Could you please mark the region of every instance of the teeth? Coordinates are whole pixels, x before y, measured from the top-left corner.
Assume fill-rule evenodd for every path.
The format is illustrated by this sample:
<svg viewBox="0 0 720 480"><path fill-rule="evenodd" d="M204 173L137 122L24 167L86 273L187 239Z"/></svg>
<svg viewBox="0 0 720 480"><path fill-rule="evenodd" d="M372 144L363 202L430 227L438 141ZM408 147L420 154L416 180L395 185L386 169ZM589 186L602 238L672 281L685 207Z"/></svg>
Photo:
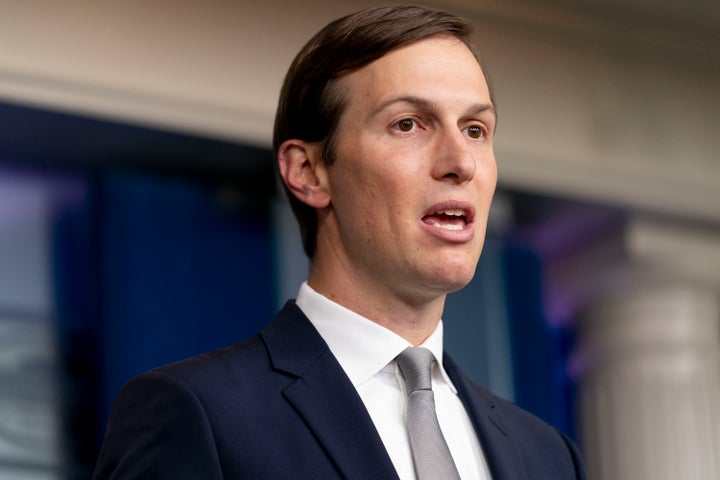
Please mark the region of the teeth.
<svg viewBox="0 0 720 480"><path fill-rule="evenodd" d="M437 225L441 228L448 230L453 230L455 231L464 229L462 225L447 225L443 224L445 225Z"/></svg>
<svg viewBox="0 0 720 480"><path fill-rule="evenodd" d="M459 224L448 224L432 221L430 223L435 226L444 229L449 230L453 230L455 231L464 229L463 225Z"/></svg>
<svg viewBox="0 0 720 480"><path fill-rule="evenodd" d="M450 216L464 216L464 212L462 210L456 209L447 209L443 210L439 210L435 213L440 214L442 214Z"/></svg>

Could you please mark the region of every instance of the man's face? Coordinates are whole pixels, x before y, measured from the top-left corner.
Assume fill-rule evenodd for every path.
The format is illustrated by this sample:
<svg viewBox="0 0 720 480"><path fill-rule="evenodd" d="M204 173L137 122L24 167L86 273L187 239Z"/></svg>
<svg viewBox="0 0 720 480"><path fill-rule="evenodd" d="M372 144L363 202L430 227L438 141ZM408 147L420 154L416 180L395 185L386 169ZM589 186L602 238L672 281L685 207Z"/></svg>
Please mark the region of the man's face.
<svg viewBox="0 0 720 480"><path fill-rule="evenodd" d="M430 299L461 288L472 278L483 245L488 213L497 177L492 138L496 119L487 84L479 64L466 46L456 38L441 36L426 39L396 50L340 80L346 106L340 118L335 139L335 162L326 170L331 205L320 215L319 247L332 250L333 261L351 275L353 284L360 288L371 284L410 301Z"/></svg>

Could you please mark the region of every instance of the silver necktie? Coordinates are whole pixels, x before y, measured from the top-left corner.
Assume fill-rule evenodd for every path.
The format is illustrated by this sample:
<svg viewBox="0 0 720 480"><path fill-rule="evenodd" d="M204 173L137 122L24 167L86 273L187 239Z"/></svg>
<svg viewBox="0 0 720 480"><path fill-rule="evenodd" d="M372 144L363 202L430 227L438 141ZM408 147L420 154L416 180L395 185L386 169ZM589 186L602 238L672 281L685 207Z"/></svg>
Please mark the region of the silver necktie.
<svg viewBox="0 0 720 480"><path fill-rule="evenodd" d="M434 397L431 384L431 375L434 358L432 353L428 349L420 347L409 347L400 354L396 360L405 380L408 393L407 420L407 426L411 448L418 480L461 480L441 430L436 415Z"/></svg>

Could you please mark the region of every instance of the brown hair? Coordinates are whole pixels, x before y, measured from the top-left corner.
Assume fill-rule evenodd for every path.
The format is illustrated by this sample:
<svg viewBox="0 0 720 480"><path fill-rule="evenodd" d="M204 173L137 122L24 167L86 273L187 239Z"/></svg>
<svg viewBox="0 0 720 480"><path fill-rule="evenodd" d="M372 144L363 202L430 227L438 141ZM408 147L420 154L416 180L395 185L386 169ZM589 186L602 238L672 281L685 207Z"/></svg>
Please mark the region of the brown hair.
<svg viewBox="0 0 720 480"><path fill-rule="evenodd" d="M443 11L420 6L392 6L367 9L335 20L318 32L299 52L288 70L280 95L274 126L273 148L276 155L281 144L289 139L297 139L309 142L323 142L323 161L329 165L334 161L334 135L340 116L344 109L344 93L338 86L337 79L369 64L395 49L435 35L448 35L458 38L473 51L469 38L474 28L468 21ZM317 230L317 218L315 209L297 199L283 183L290 204L299 224L305 253L312 259L315 253Z"/></svg>

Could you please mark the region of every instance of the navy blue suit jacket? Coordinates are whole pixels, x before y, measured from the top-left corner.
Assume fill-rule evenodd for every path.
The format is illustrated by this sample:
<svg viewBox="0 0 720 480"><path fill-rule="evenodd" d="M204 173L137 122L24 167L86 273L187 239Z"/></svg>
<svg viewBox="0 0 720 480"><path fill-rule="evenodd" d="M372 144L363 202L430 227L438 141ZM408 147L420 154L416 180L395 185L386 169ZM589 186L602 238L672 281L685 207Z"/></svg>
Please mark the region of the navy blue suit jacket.
<svg viewBox="0 0 720 480"><path fill-rule="evenodd" d="M113 409L93 479L254 479L398 479L397 474L360 397L324 341L298 307L290 301L275 319L255 337L235 345L147 372L129 381L119 394ZM585 478L579 456L573 444L556 430L510 403L473 384L446 355L444 364L473 422L494 480L557 480Z"/></svg>

